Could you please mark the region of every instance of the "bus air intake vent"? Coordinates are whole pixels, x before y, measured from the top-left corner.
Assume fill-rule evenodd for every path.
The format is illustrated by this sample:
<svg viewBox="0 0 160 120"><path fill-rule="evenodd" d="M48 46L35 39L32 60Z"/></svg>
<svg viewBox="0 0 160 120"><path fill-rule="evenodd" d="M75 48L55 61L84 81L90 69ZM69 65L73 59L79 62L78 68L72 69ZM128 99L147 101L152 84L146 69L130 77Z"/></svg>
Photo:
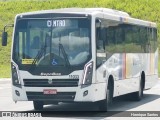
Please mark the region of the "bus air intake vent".
<svg viewBox="0 0 160 120"><path fill-rule="evenodd" d="M78 85L79 79L49 79L51 80L47 79L23 79L24 83L24 86L27 87L77 87Z"/></svg>
<svg viewBox="0 0 160 120"><path fill-rule="evenodd" d="M76 92L57 92L57 94L53 95L47 95L42 93L44 92L26 92L27 96L27 97L29 101L40 100L45 101L43 100L47 101L45 100L49 101L47 100L52 101L67 102L75 101L74 100Z"/></svg>

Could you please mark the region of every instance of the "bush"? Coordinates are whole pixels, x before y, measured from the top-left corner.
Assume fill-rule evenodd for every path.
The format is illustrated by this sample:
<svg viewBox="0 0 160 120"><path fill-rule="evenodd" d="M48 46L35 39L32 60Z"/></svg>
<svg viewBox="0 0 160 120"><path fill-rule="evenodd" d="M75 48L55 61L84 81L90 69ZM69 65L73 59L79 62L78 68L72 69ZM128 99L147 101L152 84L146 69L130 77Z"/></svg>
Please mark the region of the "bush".
<svg viewBox="0 0 160 120"><path fill-rule="evenodd" d="M156 22L159 26L160 22L160 6L160 1L158 0L96 0L81 0L83 1L77 0L45 0L47 1L42 0L42 1L29 0L23 1L25 0L2 0L0 3L0 30L3 30L3 26L8 23L13 23L15 15L19 13L33 11L40 10L53 9L57 8L74 7L103 7L115 9L120 10L127 12L133 17L140 19ZM9 66L10 64L10 55L11 41L12 31L13 30L9 29L9 38L8 45L9 46L5 47L0 46L0 64L6 66L4 65ZM10 69L4 69L4 67L1 67L0 70L1 71L5 70L8 75L6 73L5 75L1 73L0 76L1 77L10 77L9 71L8 70ZM158 30L160 30L160 27L158 27ZM0 36L1 38L1 33ZM158 34L159 35L160 37L160 34ZM0 41L1 43L1 39Z"/></svg>

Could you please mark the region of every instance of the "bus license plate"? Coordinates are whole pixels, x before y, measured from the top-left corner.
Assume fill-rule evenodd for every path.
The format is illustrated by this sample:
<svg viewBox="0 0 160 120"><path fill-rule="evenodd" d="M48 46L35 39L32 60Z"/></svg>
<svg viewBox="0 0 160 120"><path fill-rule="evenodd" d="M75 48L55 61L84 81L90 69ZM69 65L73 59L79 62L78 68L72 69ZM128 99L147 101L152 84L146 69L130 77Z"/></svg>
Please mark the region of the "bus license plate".
<svg viewBox="0 0 160 120"><path fill-rule="evenodd" d="M57 94L57 90L55 89L44 89L43 92L43 94Z"/></svg>

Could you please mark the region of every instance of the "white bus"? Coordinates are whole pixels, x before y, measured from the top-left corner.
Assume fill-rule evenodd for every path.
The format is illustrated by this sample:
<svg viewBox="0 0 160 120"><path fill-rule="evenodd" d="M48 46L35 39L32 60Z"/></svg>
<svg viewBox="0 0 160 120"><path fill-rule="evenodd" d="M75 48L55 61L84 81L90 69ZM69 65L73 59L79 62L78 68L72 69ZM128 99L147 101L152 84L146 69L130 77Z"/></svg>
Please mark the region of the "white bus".
<svg viewBox="0 0 160 120"><path fill-rule="evenodd" d="M107 111L108 107L112 102L113 97L128 94L130 93L134 100L140 100L143 95L143 91L154 86L158 80L158 59L157 36L157 28L155 23L141 20L130 17L127 13L120 11L104 8L65 8L63 9L47 10L18 14L15 18L14 28L12 42L11 62L12 76L12 92L14 101L33 101L34 109L37 110L43 109L43 106L47 104L53 104L61 102L94 102L101 111ZM4 32L2 43L5 47L7 38L7 32Z"/></svg>

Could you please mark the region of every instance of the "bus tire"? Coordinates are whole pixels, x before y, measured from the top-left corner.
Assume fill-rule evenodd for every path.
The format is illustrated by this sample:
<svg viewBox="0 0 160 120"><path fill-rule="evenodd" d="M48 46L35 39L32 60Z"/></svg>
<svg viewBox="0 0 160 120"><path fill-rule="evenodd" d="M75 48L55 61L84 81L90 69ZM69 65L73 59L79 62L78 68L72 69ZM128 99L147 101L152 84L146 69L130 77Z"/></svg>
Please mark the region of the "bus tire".
<svg viewBox="0 0 160 120"><path fill-rule="evenodd" d="M111 82L109 82L107 87L106 98L104 100L100 101L98 105L99 105L99 110L102 111L107 112L108 111L108 107L112 104L113 94L113 84L112 86Z"/></svg>
<svg viewBox="0 0 160 120"><path fill-rule="evenodd" d="M134 93L133 94L133 99L136 101L140 101L141 100L143 96L144 87L143 83L144 85L144 80L143 82L142 77L140 83L139 87L139 91L138 91Z"/></svg>
<svg viewBox="0 0 160 120"><path fill-rule="evenodd" d="M44 105L43 101L33 101L33 105L35 110L42 110L43 109L43 105Z"/></svg>

